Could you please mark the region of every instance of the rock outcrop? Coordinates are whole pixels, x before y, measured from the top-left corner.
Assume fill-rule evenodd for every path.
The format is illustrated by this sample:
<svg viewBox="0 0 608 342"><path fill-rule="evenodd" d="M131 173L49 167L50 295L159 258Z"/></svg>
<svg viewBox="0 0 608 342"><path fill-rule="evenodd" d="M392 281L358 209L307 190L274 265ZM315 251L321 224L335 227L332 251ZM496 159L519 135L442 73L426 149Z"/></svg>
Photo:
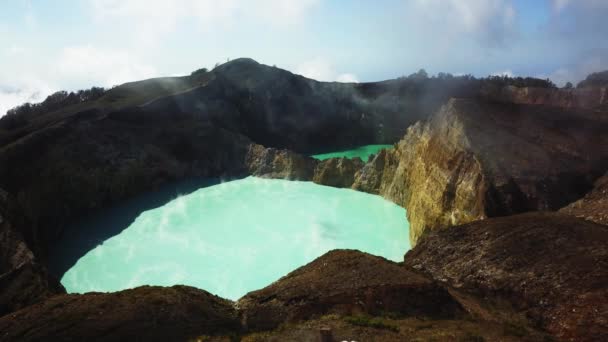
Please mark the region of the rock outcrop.
<svg viewBox="0 0 608 342"><path fill-rule="evenodd" d="M17 227L13 226L12 222L22 222L14 212L13 201L7 193L0 189L0 316L38 302L65 291L56 279L48 274L47 269L37 261L33 252L29 249Z"/></svg>
<svg viewBox="0 0 608 342"><path fill-rule="evenodd" d="M347 158L331 158L322 161L287 150L268 148L253 143L249 148L248 152L245 158L245 164L250 174L258 177L308 181L312 181L318 184L342 188L350 188L353 184L355 175L364 165L360 158L349 159Z"/></svg>
<svg viewBox="0 0 608 342"><path fill-rule="evenodd" d="M332 158L321 161L317 164L312 181L318 184L341 188L350 188L353 184L355 175L364 165L362 160L359 157L351 159L345 158Z"/></svg>
<svg viewBox="0 0 608 342"><path fill-rule="evenodd" d="M65 293L65 290L56 278L51 275L43 265L34 261L30 261L21 264L0 275L0 316L13 312L52 297L56 295Z"/></svg>
<svg viewBox="0 0 608 342"><path fill-rule="evenodd" d="M556 210L581 197L591 188L594 180L608 168L608 139L604 133L608 128L608 118L582 109L570 110L543 106L494 103L476 99L452 99L426 123L420 123L409 128L405 137L393 149L379 154L355 176L353 188L382 195L408 209L411 241L414 245L427 229L464 223L484 218L538 210Z"/></svg>
<svg viewBox="0 0 608 342"><path fill-rule="evenodd" d="M317 161L312 158L298 154L288 150L283 150L272 148L268 148L255 144L251 144L245 158L245 163L250 174L260 177L296 180L311 180L315 172Z"/></svg>
<svg viewBox="0 0 608 342"><path fill-rule="evenodd" d="M20 265L34 260L34 256L31 250L30 250L20 234L11 222L15 219L11 214L11 211L15 209L13 206L14 201L8 193L1 189L0 190L0 275Z"/></svg>
<svg viewBox="0 0 608 342"><path fill-rule="evenodd" d="M439 318L453 318L464 313L460 306L444 288L429 280L385 259L356 251L335 250L292 272L266 288L249 293L237 302L241 314L243 325L250 330L267 330L272 329L283 323L305 320L331 313L345 315L367 314L371 315L390 314L405 316L425 316Z"/></svg>
<svg viewBox="0 0 608 342"><path fill-rule="evenodd" d="M488 89L482 94L489 99L496 101L508 103L541 105L565 108L579 108L594 109L599 108L608 109L608 88L604 87L589 87L573 89L541 88L506 86L501 88Z"/></svg>
<svg viewBox="0 0 608 342"><path fill-rule="evenodd" d="M595 181L594 188L581 199L559 210L560 212L578 217L583 219L601 224L608 225L608 174L607 174Z"/></svg>
<svg viewBox="0 0 608 342"><path fill-rule="evenodd" d="M110 340L185 341L203 335L238 333L240 329L238 318L231 302L198 289L185 286L161 287L144 287L112 293L90 293L83 295L72 294L56 296L43 302L0 318L0 341L41 341L45 340L62 341L105 341Z"/></svg>
<svg viewBox="0 0 608 342"><path fill-rule="evenodd" d="M575 341L603 341L608 335L608 242L608 229L604 226L557 213L529 213L501 218L494 218L436 231L425 234L416 247L405 255L405 267L426 273L434 279L493 302L506 302L530 317L540 326L561 339Z"/></svg>

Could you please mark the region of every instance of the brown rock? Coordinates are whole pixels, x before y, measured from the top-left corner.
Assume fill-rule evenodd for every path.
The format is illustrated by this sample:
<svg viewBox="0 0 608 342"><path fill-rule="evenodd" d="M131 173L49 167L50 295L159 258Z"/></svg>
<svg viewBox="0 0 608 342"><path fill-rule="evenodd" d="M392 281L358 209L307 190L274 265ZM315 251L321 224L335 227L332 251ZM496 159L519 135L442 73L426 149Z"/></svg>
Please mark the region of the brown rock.
<svg viewBox="0 0 608 342"><path fill-rule="evenodd" d="M506 86L483 94L490 99L497 101L509 103L542 105L566 108L585 108L592 109L608 106L608 88L602 87L590 87L571 89L545 88L525 87Z"/></svg>
<svg viewBox="0 0 608 342"><path fill-rule="evenodd" d="M0 318L0 340L15 341L40 341L44 340L63 341L132 340L161 341L173 340L178 341L190 339L198 336L239 331L239 323L231 302L212 295L204 291L185 286L174 286L169 288L144 286L130 290L111 293L89 293L82 295L61 295Z"/></svg>
<svg viewBox="0 0 608 342"><path fill-rule="evenodd" d="M335 250L292 272L266 288L249 293L237 302L241 314L243 325L250 330L261 330L272 329L282 323L309 319L329 313L348 314L368 314L391 313L402 315L417 315L439 317L453 317L463 312L458 303L441 286L388 260L357 251L347 250Z"/></svg>
<svg viewBox="0 0 608 342"><path fill-rule="evenodd" d="M350 188L354 181L355 173L363 167L363 161L359 158L350 159L346 158L332 158L321 161L317 164L314 173L313 182L324 185L341 188Z"/></svg>
<svg viewBox="0 0 608 342"><path fill-rule="evenodd" d="M374 194L378 194L383 183L386 183L393 179L398 162L399 157L398 150L394 149L382 149L368 161L361 169L357 171L354 177L354 181L352 187L357 190Z"/></svg>
<svg viewBox="0 0 608 342"><path fill-rule="evenodd" d="M245 163L247 166L249 173L255 176L269 178L275 178L295 180L310 180L312 179L317 161L312 158L295 153L291 151L272 148L267 148L263 146L255 144L251 144L245 158Z"/></svg>
<svg viewBox="0 0 608 342"><path fill-rule="evenodd" d="M583 219L601 224L608 225L608 173L596 181L594 185L594 188L581 199L559 210L560 212L578 217Z"/></svg>
<svg viewBox="0 0 608 342"><path fill-rule="evenodd" d="M576 341L599 341L608 339L608 231L606 227L560 214L548 213L530 213L508 217L488 219L429 233L422 238L417 246L405 255L405 267L425 272L434 279L445 282L449 285L495 302L505 301L531 318L540 326L561 339Z"/></svg>
<svg viewBox="0 0 608 342"><path fill-rule="evenodd" d="M49 274L45 267L30 260L0 275L0 316L10 313L59 294L65 293L65 290L58 280Z"/></svg>
<svg viewBox="0 0 608 342"><path fill-rule="evenodd" d="M268 148L255 144L251 144L245 159L245 163L250 174L260 177L308 181L312 181L318 184L343 188L347 188L351 187L354 181L355 173L363 167L363 163L360 158L349 159L347 158L331 158L322 161L287 150Z"/></svg>

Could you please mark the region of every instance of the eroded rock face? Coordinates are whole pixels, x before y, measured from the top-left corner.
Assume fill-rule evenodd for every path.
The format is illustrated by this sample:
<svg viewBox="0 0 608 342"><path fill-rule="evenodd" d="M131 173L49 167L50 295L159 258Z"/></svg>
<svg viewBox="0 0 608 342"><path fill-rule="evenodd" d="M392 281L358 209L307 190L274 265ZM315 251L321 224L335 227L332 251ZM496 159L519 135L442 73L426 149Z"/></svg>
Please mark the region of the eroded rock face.
<svg viewBox="0 0 608 342"><path fill-rule="evenodd" d="M608 128L608 120L591 111L562 109L553 107L494 103L473 99L452 99L426 123L413 125L395 148L379 154L356 175L353 188L379 194L407 208L411 241L414 245L427 229L464 223L483 218L537 210L556 210L583 196L595 179L606 170L608 158L608 139L604 133Z"/></svg>
<svg viewBox="0 0 608 342"><path fill-rule="evenodd" d="M252 175L260 177L308 181L312 181L318 184L342 188L350 188L354 181L355 173L359 171L364 165L360 158L349 159L347 158L332 158L320 161L316 159L287 150L268 148L255 144L251 144L247 153L245 161L248 171Z"/></svg>
<svg viewBox="0 0 608 342"><path fill-rule="evenodd" d="M592 109L608 106L608 88L602 87L590 87L571 89L539 88L527 87L520 88L512 86L508 86L498 89L486 89L485 96L493 100L510 103L542 105L566 108L585 108Z"/></svg>
<svg viewBox="0 0 608 342"><path fill-rule="evenodd" d="M361 159L357 157L353 159L343 158L332 158L321 161L317 163L312 181L318 184L341 188L350 188L354 181L355 173L361 169L364 165Z"/></svg>
<svg viewBox="0 0 608 342"><path fill-rule="evenodd" d="M241 314L243 325L250 330L263 330L272 329L282 323L304 320L330 313L347 314L378 314L417 315L434 317L453 318L463 313L460 306L445 289L435 283L388 260L357 251L345 250L334 250L318 258L314 261L292 272L266 288L249 293L237 302Z"/></svg>
<svg viewBox="0 0 608 342"><path fill-rule="evenodd" d="M37 262L32 252L27 246L21 235L12 224L13 220L20 221L12 211L12 200L9 194L0 189L0 312L0 316L12 312L60 293L65 293L64 289L57 280L50 276L44 267Z"/></svg>
<svg viewBox="0 0 608 342"><path fill-rule="evenodd" d="M608 229L604 226L560 214L550 213L530 213L502 218L494 218L431 232L423 237L417 246L405 255L405 267L424 272L434 279L493 301L505 300L524 312L546 330L562 339L576 341L600 341L608 337L608 244Z"/></svg>
<svg viewBox="0 0 608 342"><path fill-rule="evenodd" d="M608 225L608 174L607 174L595 181L594 188L581 199L559 210L560 212L578 217L583 219L601 224Z"/></svg>
<svg viewBox="0 0 608 342"><path fill-rule="evenodd" d="M291 151L272 148L266 148L263 146L255 144L251 144L246 156L245 163L250 174L259 177L295 180L311 180L314 174L317 161L312 158L295 153Z"/></svg>
<svg viewBox="0 0 608 342"><path fill-rule="evenodd" d="M83 295L72 294L56 296L41 303L33 305L28 308L0 318L0 339L5 340L33 341L52 340L88 341L107 340L149 340L153 341L186 340L203 335L238 332L240 328L236 313L231 302L195 288L184 286L162 287L144 287L112 293L90 293Z"/></svg>
<svg viewBox="0 0 608 342"><path fill-rule="evenodd" d="M21 264L0 275L0 317L52 297L56 295L65 293L65 290L58 280L49 274L44 266L34 261L29 261Z"/></svg>
<svg viewBox="0 0 608 342"><path fill-rule="evenodd" d="M28 262L33 261L34 257L33 253L27 246L20 233L14 227L11 222L13 219L8 217L11 216L11 202L14 201L8 193L1 189L0 190L0 274L1 274L22 264Z"/></svg>

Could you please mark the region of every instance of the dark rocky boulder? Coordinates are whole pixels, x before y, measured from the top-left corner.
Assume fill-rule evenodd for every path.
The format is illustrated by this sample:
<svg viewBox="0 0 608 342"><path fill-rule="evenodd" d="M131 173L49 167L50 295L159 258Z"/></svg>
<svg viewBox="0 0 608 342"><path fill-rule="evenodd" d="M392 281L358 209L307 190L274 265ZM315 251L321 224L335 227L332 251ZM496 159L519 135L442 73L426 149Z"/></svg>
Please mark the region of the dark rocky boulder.
<svg viewBox="0 0 608 342"><path fill-rule="evenodd" d="M539 326L561 339L575 341L604 341L608 336L608 229L604 226L560 214L550 213L529 213L509 217L488 219L446 229L430 232L422 238L417 246L405 255L405 267L428 274L431 278L495 303L506 302L532 319Z"/></svg>
<svg viewBox="0 0 608 342"><path fill-rule="evenodd" d="M83 295L72 294L56 296L43 302L0 318L0 341L106 341L110 340L183 341L206 335L238 333L240 329L239 321L230 301L214 296L202 290L184 286L162 287L143 287L112 293L90 293Z"/></svg>
<svg viewBox="0 0 608 342"><path fill-rule="evenodd" d="M334 250L318 258L312 262L294 271L267 287L247 294L237 302L244 326L249 330L270 330L284 323L305 320L332 313L345 315L366 314L394 314L400 316L425 316L437 318L452 318L464 314L460 305L449 295L448 291L434 282L385 259L357 251L341 250Z"/></svg>

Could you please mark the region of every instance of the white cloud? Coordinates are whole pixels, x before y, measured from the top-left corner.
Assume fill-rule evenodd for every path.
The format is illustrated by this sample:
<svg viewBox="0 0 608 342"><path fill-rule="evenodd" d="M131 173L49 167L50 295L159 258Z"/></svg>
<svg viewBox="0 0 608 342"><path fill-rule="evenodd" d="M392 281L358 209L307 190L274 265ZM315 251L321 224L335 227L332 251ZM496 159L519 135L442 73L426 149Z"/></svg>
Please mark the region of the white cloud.
<svg viewBox="0 0 608 342"><path fill-rule="evenodd" d="M180 22L193 19L205 31L213 29L229 27L239 22L244 18L252 18L263 24L269 24L277 26L287 26L296 25L301 22L308 12L322 0L263 0L254 1L242 0L176 0L172 1L160 0L90 0L93 17L100 22L106 22L112 20L126 22L129 27L134 27L138 39L148 43L156 41L163 35L174 31Z"/></svg>
<svg viewBox="0 0 608 342"><path fill-rule="evenodd" d="M337 82L352 83L357 83L359 82L357 76L351 73L346 73L344 74L338 75L336 79Z"/></svg>
<svg viewBox="0 0 608 342"><path fill-rule="evenodd" d="M608 1L604 0L579 0L575 1L569 0L552 0L553 8L554 10L559 12L570 6L577 6L584 7L588 9L608 8Z"/></svg>
<svg viewBox="0 0 608 342"><path fill-rule="evenodd" d="M57 66L57 78L71 84L78 84L83 86L96 85L107 87L121 84L125 82L158 76L155 68L144 63L131 53L122 50L98 48L91 45L82 46L68 47L63 49Z"/></svg>
<svg viewBox="0 0 608 342"><path fill-rule="evenodd" d="M262 0L256 1L256 5L253 6L257 16L263 17L277 25L285 26L300 23L308 13L312 9L322 1L320 0ZM241 4L247 3L250 4L253 2L242 0Z"/></svg>
<svg viewBox="0 0 608 342"><path fill-rule="evenodd" d="M576 85L580 81L586 78L589 74L600 71L607 70L608 68L608 55L597 55L585 58L579 63L565 67L559 68L547 75L538 75L537 78L550 78L556 85L561 86L565 85L567 82L571 82Z"/></svg>
<svg viewBox="0 0 608 342"><path fill-rule="evenodd" d="M49 95L58 90L75 90L98 86L109 87L127 82L158 76L157 69L143 62L134 53L118 49L99 48L92 45L66 47L60 50L56 56L47 56L48 62L43 66L50 65L54 67L33 68L26 57L34 53L19 46L10 46L4 52L13 62L13 68L0 69L0 80L10 80L10 83L0 81L0 116L5 114L7 110L21 104L28 102L36 103L42 101Z"/></svg>
<svg viewBox="0 0 608 342"><path fill-rule="evenodd" d="M471 35L483 43L489 45L500 45L514 29L516 16L515 8L511 1L505 0L414 0L406 9L410 15L409 19L416 21L423 30L442 34L449 37L463 33Z"/></svg>
<svg viewBox="0 0 608 342"><path fill-rule="evenodd" d="M491 73L491 76L501 76L514 77L514 72L513 74L512 70L503 70L505 71L500 71Z"/></svg>
<svg viewBox="0 0 608 342"><path fill-rule="evenodd" d="M335 74L330 64L326 61L322 59L317 58L309 61L304 62L300 64L295 68L293 72L300 75L319 81L332 81L335 76Z"/></svg>
<svg viewBox="0 0 608 342"><path fill-rule="evenodd" d="M9 56L14 57L12 56L22 55L28 50L19 45L12 45L5 49L5 53Z"/></svg>
<svg viewBox="0 0 608 342"><path fill-rule="evenodd" d="M6 85L0 84L0 116L3 116L8 110L13 108L26 102L35 103L43 101L46 97L55 91L51 86L39 80L31 80L23 82L23 81L16 84Z"/></svg>
<svg viewBox="0 0 608 342"><path fill-rule="evenodd" d="M25 3L26 7L26 11L24 15L24 25L30 29L36 29L37 27L37 18L32 5L30 1L26 1Z"/></svg>
<svg viewBox="0 0 608 342"><path fill-rule="evenodd" d="M293 70L294 73L319 81L332 82L332 81L343 82L358 82L357 76L351 73L340 73L336 71L331 63L321 58L316 58L297 65Z"/></svg>

